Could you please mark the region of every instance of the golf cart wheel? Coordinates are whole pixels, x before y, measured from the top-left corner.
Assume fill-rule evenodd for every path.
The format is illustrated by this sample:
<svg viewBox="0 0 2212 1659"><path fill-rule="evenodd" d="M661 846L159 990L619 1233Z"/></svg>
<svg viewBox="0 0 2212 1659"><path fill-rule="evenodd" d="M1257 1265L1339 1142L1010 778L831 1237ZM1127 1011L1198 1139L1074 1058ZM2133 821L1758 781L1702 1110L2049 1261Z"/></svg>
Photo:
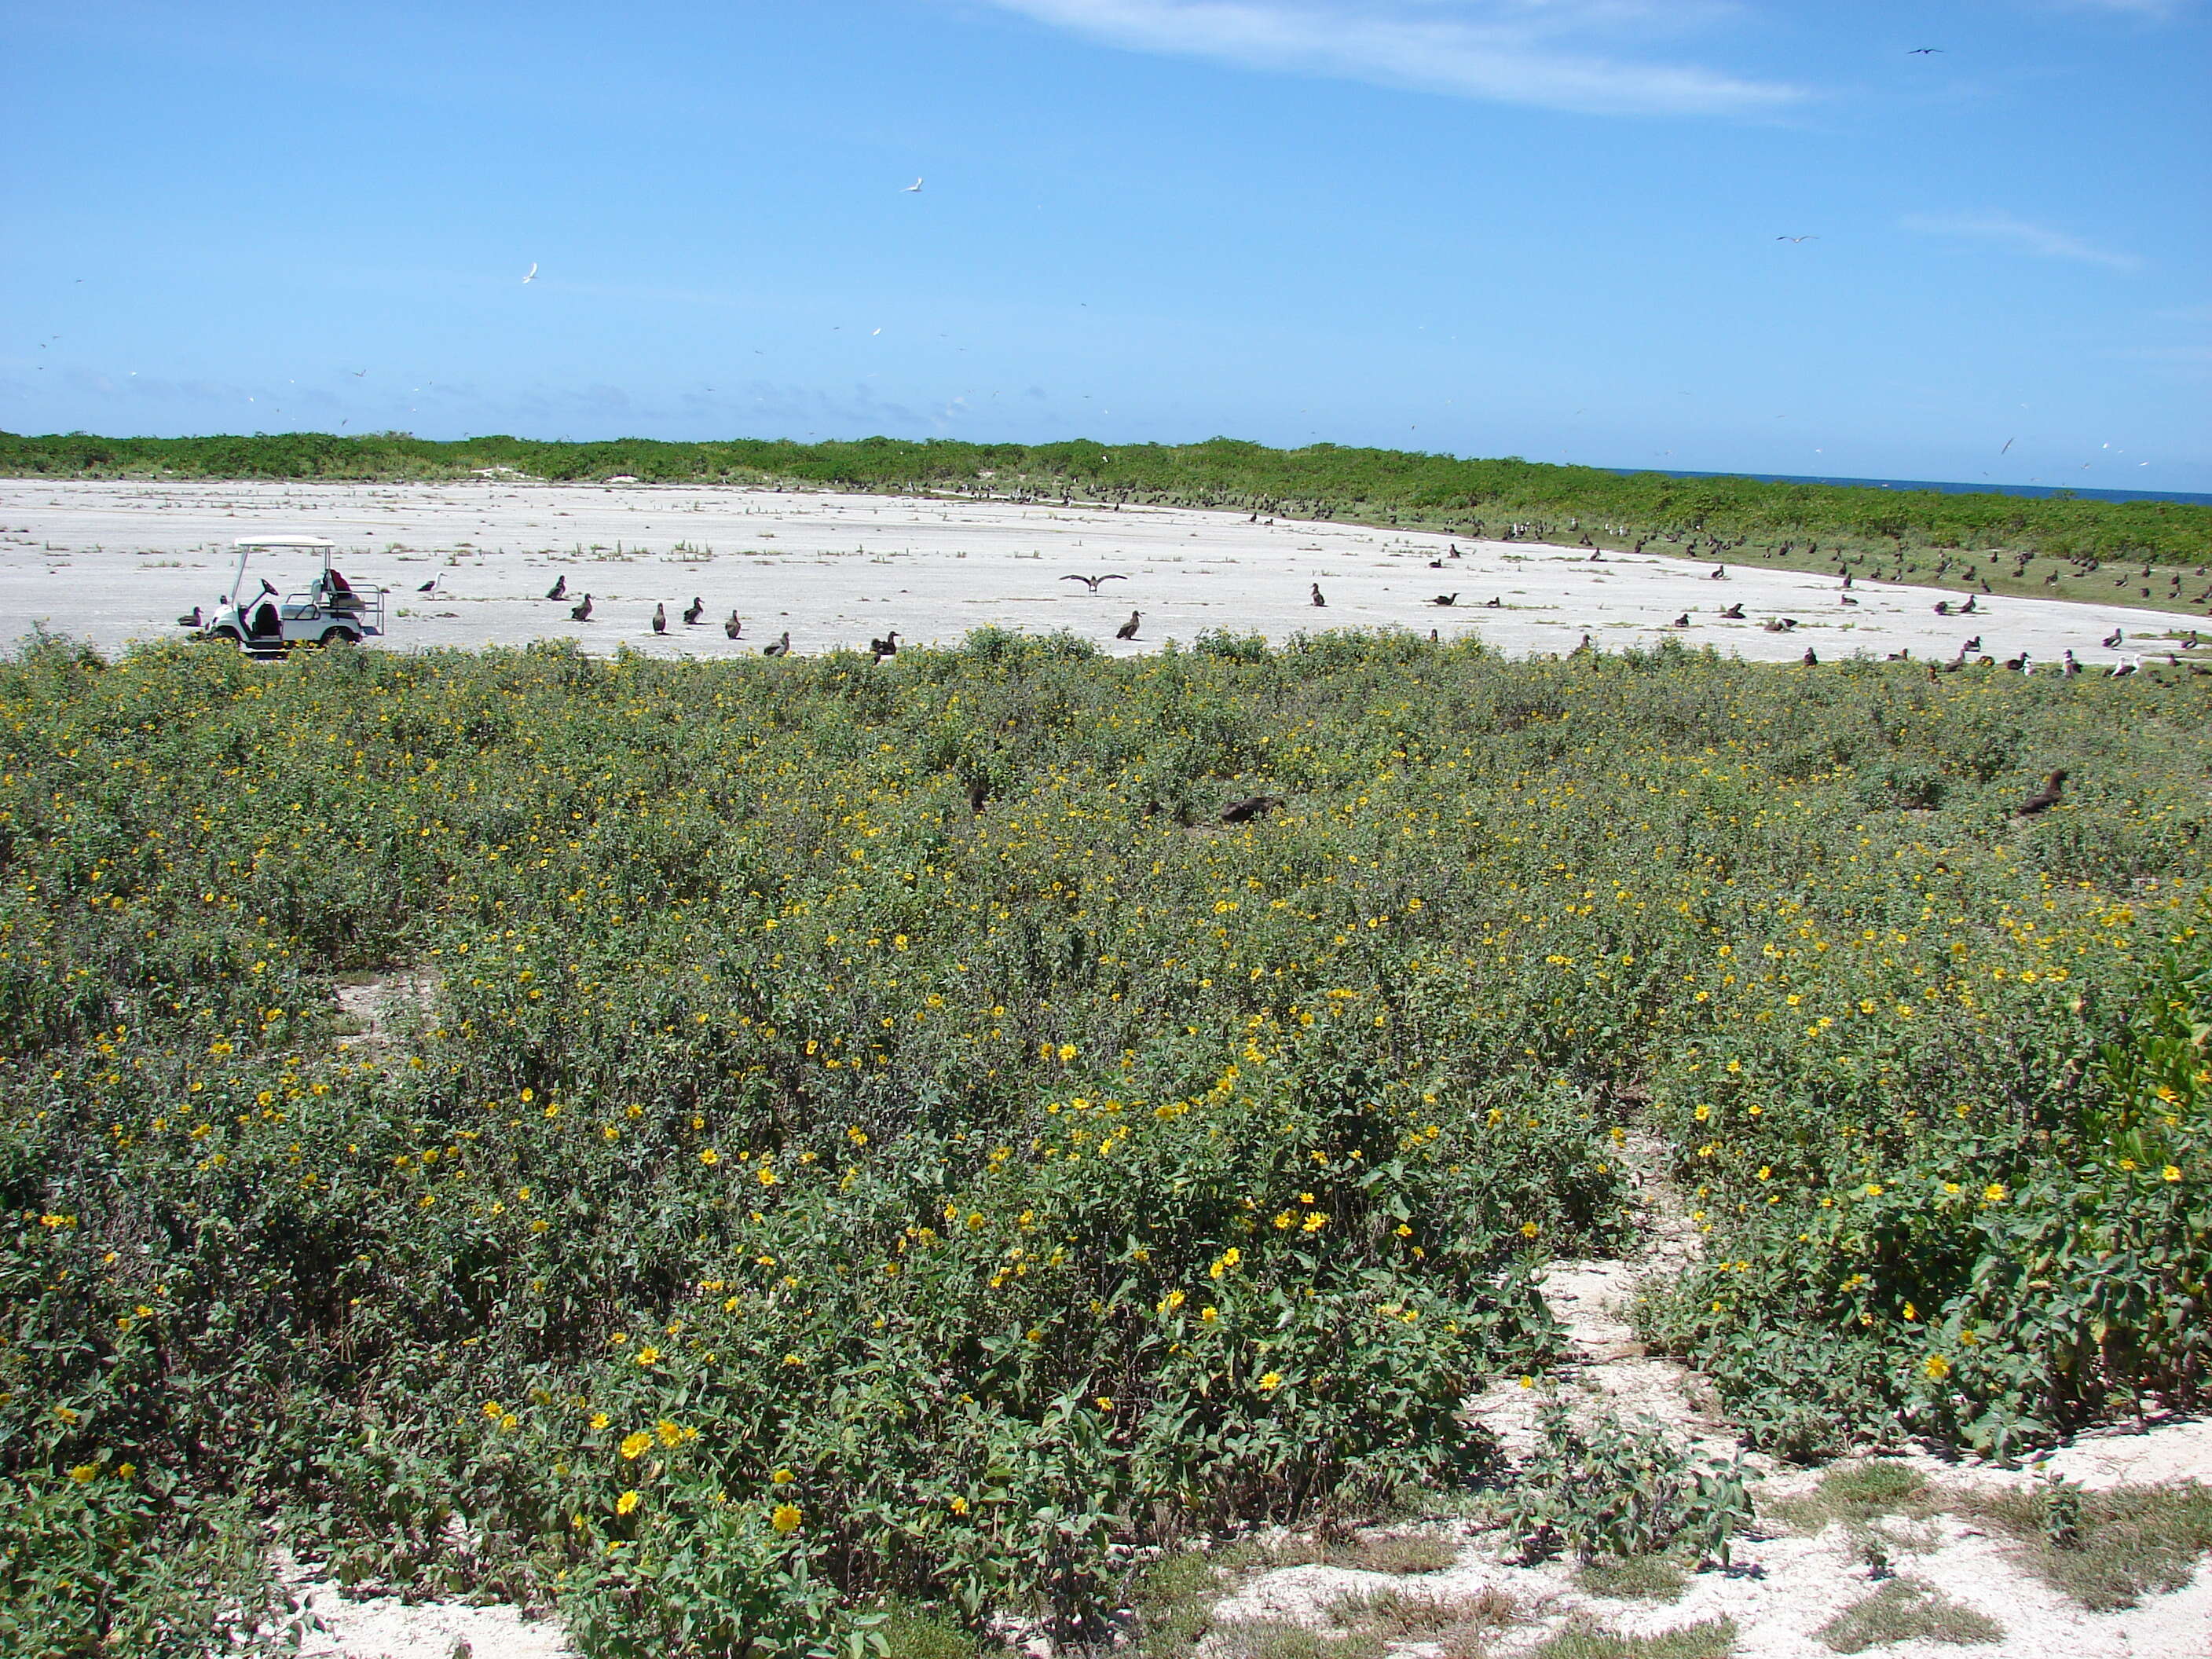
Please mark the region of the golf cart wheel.
<svg viewBox="0 0 2212 1659"><path fill-rule="evenodd" d="M342 642L353 642L356 637L350 631L342 627L334 626L325 629L320 636L319 644L325 647Z"/></svg>

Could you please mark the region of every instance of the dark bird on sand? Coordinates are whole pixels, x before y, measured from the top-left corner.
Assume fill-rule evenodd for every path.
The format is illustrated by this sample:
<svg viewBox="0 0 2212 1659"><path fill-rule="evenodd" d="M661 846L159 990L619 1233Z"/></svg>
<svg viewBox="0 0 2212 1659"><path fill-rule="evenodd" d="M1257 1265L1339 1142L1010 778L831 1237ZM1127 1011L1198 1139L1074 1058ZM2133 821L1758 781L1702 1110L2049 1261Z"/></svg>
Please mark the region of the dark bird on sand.
<svg viewBox="0 0 2212 1659"><path fill-rule="evenodd" d="M1433 606L1443 607L1450 607L1455 605L1458 595L1456 592L1449 595L1437 595L1429 601Z"/></svg>
<svg viewBox="0 0 2212 1659"><path fill-rule="evenodd" d="M581 600L571 608L571 620L579 623L590 621L592 611L592 597L587 592Z"/></svg>
<svg viewBox="0 0 2212 1659"><path fill-rule="evenodd" d="M1960 648L1961 655L1979 653L1982 648L1982 637L1978 635L1964 641Z"/></svg>
<svg viewBox="0 0 2212 1659"><path fill-rule="evenodd" d="M565 572L556 577L556 582L545 596L548 600L556 601L565 599L567 595Z"/></svg>
<svg viewBox="0 0 2212 1659"><path fill-rule="evenodd" d="M1486 601L1484 608L1504 608L1502 597L1494 596L1492 599Z"/></svg>
<svg viewBox="0 0 2212 1659"><path fill-rule="evenodd" d="M1691 618L1689 613L1684 612L1674 620L1670 625L1678 628L1686 628L1691 625Z"/></svg>
<svg viewBox="0 0 2212 1659"><path fill-rule="evenodd" d="M1732 620L1744 620L1744 613L1742 605L1740 602L1724 608L1719 614L1721 617Z"/></svg>
<svg viewBox="0 0 2212 1659"><path fill-rule="evenodd" d="M1441 559L1430 561L1429 568L1435 569L1442 569L1445 568L1445 562Z"/></svg>
<svg viewBox="0 0 2212 1659"><path fill-rule="evenodd" d="M177 619L179 626L191 629L199 629L204 625L201 608L196 605L190 613L180 617Z"/></svg>
<svg viewBox="0 0 2212 1659"><path fill-rule="evenodd" d="M790 637L788 630L785 630L776 641L763 647L763 655L769 657L780 657L788 654L790 648Z"/></svg>
<svg viewBox="0 0 2212 1659"><path fill-rule="evenodd" d="M2026 671L2029 653L2024 651L2018 655L2004 661L2002 666L2009 672L2021 672Z"/></svg>
<svg viewBox="0 0 2212 1659"><path fill-rule="evenodd" d="M1804 653L1801 660L1803 665L1811 666L1818 665L1818 659L1814 650L1808 647Z"/></svg>
<svg viewBox="0 0 2212 1659"><path fill-rule="evenodd" d="M1109 580L1127 580L1127 576L1118 574L1108 574L1097 575L1072 574L1065 575L1060 580L1081 581L1086 584L1088 591L1094 595L1097 592L1101 583Z"/></svg>
<svg viewBox="0 0 2212 1659"><path fill-rule="evenodd" d="M1725 580L1729 579L1723 565L1716 568L1711 574L1710 580Z"/></svg>
<svg viewBox="0 0 2212 1659"><path fill-rule="evenodd" d="M1842 592L1839 596L1839 602L1844 605L1855 607L1859 605L1861 602L1850 594Z"/></svg>
<svg viewBox="0 0 2212 1659"><path fill-rule="evenodd" d="M738 612L733 609L728 618L723 625L726 637L732 641L739 639L742 635L742 622Z"/></svg>
<svg viewBox="0 0 2212 1659"><path fill-rule="evenodd" d="M1959 608L1957 614L1963 615L1976 615L1978 605L1978 596L1970 595L1965 604Z"/></svg>
<svg viewBox="0 0 2212 1659"><path fill-rule="evenodd" d="M695 595L695 599L683 614L683 620L686 626L696 625L703 617L705 610L702 599Z"/></svg>
<svg viewBox="0 0 2212 1659"><path fill-rule="evenodd" d="M2022 801L2015 810L2017 817L2028 817L2041 814L2057 804L2069 774L2063 769L2051 773L2042 788Z"/></svg>
<svg viewBox="0 0 2212 1659"><path fill-rule="evenodd" d="M1138 634L1141 615L1139 611L1133 611L1128 620L1116 630L1116 638L1124 641L1134 640Z"/></svg>
<svg viewBox="0 0 2212 1659"><path fill-rule="evenodd" d="M1940 616L1948 616L1951 612L1951 608L1948 601L1939 601L1933 606L1934 613Z"/></svg>
<svg viewBox="0 0 2212 1659"><path fill-rule="evenodd" d="M896 655L898 649L896 630L890 630L884 638L871 638L870 649L876 659L880 661L884 657Z"/></svg>
<svg viewBox="0 0 2212 1659"><path fill-rule="evenodd" d="M667 624L665 605L658 602L651 621L652 632L656 635L665 635Z"/></svg>
<svg viewBox="0 0 2212 1659"><path fill-rule="evenodd" d="M1310 585L1310 604L1316 608L1326 608L1326 601L1317 583Z"/></svg>
<svg viewBox="0 0 2212 1659"><path fill-rule="evenodd" d="M2105 648L2111 649L2117 648L2123 641L2124 637L2123 629L2116 628L2111 635L2103 639L2100 642Z"/></svg>
<svg viewBox="0 0 2212 1659"><path fill-rule="evenodd" d="M1241 799L1221 808L1219 820L1225 823L1241 823L1261 817L1285 804L1282 797L1266 794L1260 794Z"/></svg>

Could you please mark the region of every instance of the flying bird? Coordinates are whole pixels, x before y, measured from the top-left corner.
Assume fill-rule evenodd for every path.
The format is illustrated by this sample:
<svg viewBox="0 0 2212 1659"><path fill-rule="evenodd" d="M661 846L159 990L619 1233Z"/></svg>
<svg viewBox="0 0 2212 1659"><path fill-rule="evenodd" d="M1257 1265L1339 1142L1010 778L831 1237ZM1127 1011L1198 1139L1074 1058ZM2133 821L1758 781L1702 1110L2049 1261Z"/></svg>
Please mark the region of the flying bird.
<svg viewBox="0 0 2212 1659"><path fill-rule="evenodd" d="M2000 456L2007 453L2017 438L2008 438L2000 451Z"/></svg>
<svg viewBox="0 0 2212 1659"><path fill-rule="evenodd" d="M1905 55L1934 55L1945 52L1947 49L1933 48L1908 49Z"/></svg>
<svg viewBox="0 0 2212 1659"><path fill-rule="evenodd" d="M903 187L903 193L918 193L923 189L924 180L921 177L918 177L911 185Z"/></svg>
<svg viewBox="0 0 2212 1659"><path fill-rule="evenodd" d="M1795 244L1812 240L1820 240L1816 234L1810 235L1778 235L1774 240L1790 242Z"/></svg>
<svg viewBox="0 0 2212 1659"><path fill-rule="evenodd" d="M1093 595L1097 593L1100 584L1106 580L1127 580L1127 576L1118 574L1108 574L1095 576L1079 574L1064 575L1060 580L1082 581L1087 585L1088 590Z"/></svg>
<svg viewBox="0 0 2212 1659"><path fill-rule="evenodd" d="M528 272L522 280L523 283L526 285L535 280L539 266L534 261Z"/></svg>

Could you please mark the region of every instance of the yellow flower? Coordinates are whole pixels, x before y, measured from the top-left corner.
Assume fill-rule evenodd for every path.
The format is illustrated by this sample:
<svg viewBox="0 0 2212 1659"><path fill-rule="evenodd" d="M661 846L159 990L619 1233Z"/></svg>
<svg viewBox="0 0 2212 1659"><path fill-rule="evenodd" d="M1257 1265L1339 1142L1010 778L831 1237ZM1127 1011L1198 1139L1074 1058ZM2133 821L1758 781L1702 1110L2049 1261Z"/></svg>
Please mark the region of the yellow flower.
<svg viewBox="0 0 2212 1659"><path fill-rule="evenodd" d="M1271 1392L1280 1386L1284 1380L1280 1373L1271 1370L1262 1376L1258 1381L1257 1386L1261 1390Z"/></svg>
<svg viewBox="0 0 2212 1659"><path fill-rule="evenodd" d="M2162 1172L2163 1179L2169 1182L2177 1182L2181 1180L2183 1172L2179 1167L2169 1164L2165 1167Z"/></svg>
<svg viewBox="0 0 2212 1659"><path fill-rule="evenodd" d="M1218 1310L1215 1307L1208 1306L1201 1310L1200 1316L1202 1322L1213 1323L1218 1319Z"/></svg>
<svg viewBox="0 0 2212 1659"><path fill-rule="evenodd" d="M1111 1413L1114 1407L1114 1402L1111 1397L1101 1395L1096 1398L1097 1407L1103 1413Z"/></svg>
<svg viewBox="0 0 2212 1659"><path fill-rule="evenodd" d="M1994 1205L2004 1202L2008 1194L2002 1183L1991 1182L1985 1188L1983 1196L1985 1203Z"/></svg>
<svg viewBox="0 0 2212 1659"><path fill-rule="evenodd" d="M715 1149L710 1147L702 1150L699 1155L699 1161L704 1165L711 1167L719 1164L720 1157Z"/></svg>
<svg viewBox="0 0 2212 1659"><path fill-rule="evenodd" d="M641 1500L638 1492L634 1490L626 1490L617 1498L615 1507L617 1515L629 1516L638 1507Z"/></svg>
<svg viewBox="0 0 2212 1659"><path fill-rule="evenodd" d="M82 1464L73 1468L69 1471L70 1478L79 1484L89 1483L96 1477L98 1471L94 1465Z"/></svg>
<svg viewBox="0 0 2212 1659"><path fill-rule="evenodd" d="M796 1505L786 1503L775 1506L770 1515L771 1525L779 1534L787 1535L798 1528L803 1519L802 1510Z"/></svg>
<svg viewBox="0 0 2212 1659"><path fill-rule="evenodd" d="M655 1431L662 1444L672 1447L683 1442L687 1437L683 1428L669 1419L661 1419L655 1425Z"/></svg>
<svg viewBox="0 0 2212 1659"><path fill-rule="evenodd" d="M604 1412L594 1413L590 1421L590 1427L595 1431L603 1431L608 1426L610 1420L608 1414Z"/></svg>
<svg viewBox="0 0 2212 1659"><path fill-rule="evenodd" d="M1523 1223L1519 1230L1522 1237L1533 1240L1538 1237L1540 1230L1537 1223L1531 1221Z"/></svg>
<svg viewBox="0 0 2212 1659"><path fill-rule="evenodd" d="M648 1344L640 1347L635 1357L635 1363L641 1367L648 1367L657 1363L662 1353L655 1346Z"/></svg>
<svg viewBox="0 0 2212 1659"><path fill-rule="evenodd" d="M1318 1231L1326 1226L1328 1218L1326 1214L1319 1212L1307 1213L1300 1231L1310 1233Z"/></svg>
<svg viewBox="0 0 2212 1659"><path fill-rule="evenodd" d="M483 1413L489 1419L498 1419L503 1413L503 1407L496 1401L486 1401L482 1407Z"/></svg>
<svg viewBox="0 0 2212 1659"><path fill-rule="evenodd" d="M963 1496L956 1495L950 1499L948 1506L954 1515L967 1515L969 1510L969 1501Z"/></svg>
<svg viewBox="0 0 2212 1659"><path fill-rule="evenodd" d="M650 1448L653 1443L652 1435L640 1430L630 1434L621 1442L618 1449L621 1455L626 1460L635 1460Z"/></svg>
<svg viewBox="0 0 2212 1659"><path fill-rule="evenodd" d="M775 1185L778 1178L775 1170L771 1165L763 1161L756 1172L756 1180L765 1188Z"/></svg>
<svg viewBox="0 0 2212 1659"><path fill-rule="evenodd" d="M1949 1361L1942 1354L1930 1354L1923 1363L1923 1370L1929 1380L1940 1382L1947 1378L1951 1368Z"/></svg>
<svg viewBox="0 0 2212 1659"><path fill-rule="evenodd" d="M1163 1316L1170 1313L1181 1307L1186 1299L1184 1292L1178 1289L1170 1291L1159 1303L1158 1310Z"/></svg>
<svg viewBox="0 0 2212 1659"><path fill-rule="evenodd" d="M795 1475L789 1468L780 1468L774 1472L771 1477L773 1483L779 1485L790 1484L795 1480Z"/></svg>

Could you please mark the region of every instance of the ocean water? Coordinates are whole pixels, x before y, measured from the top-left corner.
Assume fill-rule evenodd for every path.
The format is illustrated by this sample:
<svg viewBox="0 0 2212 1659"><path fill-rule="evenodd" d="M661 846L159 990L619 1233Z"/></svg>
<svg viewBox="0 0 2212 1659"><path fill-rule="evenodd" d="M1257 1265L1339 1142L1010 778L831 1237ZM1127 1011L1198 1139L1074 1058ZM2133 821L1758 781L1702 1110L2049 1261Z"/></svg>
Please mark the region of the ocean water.
<svg viewBox="0 0 2212 1659"><path fill-rule="evenodd" d="M1653 472L1665 477L1687 478L1744 477L1753 481L1961 494L1990 493L2042 499L2068 495L2082 499L2118 502L2153 500L2212 507L2212 495L2174 491L2106 489L2027 484L1972 483L1952 482L1681 471L1642 468L1599 468L1620 474Z"/></svg>

